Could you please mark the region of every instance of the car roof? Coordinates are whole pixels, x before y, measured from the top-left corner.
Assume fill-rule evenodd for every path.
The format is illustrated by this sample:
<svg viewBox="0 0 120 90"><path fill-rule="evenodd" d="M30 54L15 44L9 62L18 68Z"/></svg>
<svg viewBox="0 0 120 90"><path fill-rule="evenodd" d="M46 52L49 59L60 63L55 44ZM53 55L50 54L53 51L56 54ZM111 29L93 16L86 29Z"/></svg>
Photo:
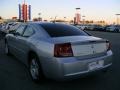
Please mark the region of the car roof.
<svg viewBox="0 0 120 90"><path fill-rule="evenodd" d="M29 24L33 24L46 25L69 25L67 24L59 23L55 22L57 23L51 22L26 22Z"/></svg>

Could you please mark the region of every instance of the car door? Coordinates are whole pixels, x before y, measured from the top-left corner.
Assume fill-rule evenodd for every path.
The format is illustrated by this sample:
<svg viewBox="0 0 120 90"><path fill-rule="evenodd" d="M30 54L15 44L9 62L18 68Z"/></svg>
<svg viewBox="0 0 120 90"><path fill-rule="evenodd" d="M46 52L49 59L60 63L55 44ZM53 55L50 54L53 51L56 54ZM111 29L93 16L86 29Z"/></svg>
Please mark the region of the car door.
<svg viewBox="0 0 120 90"><path fill-rule="evenodd" d="M22 37L24 30L26 27L26 25L20 25L15 32L15 34L10 37L9 43L11 47L11 50L14 55L18 57L21 57L21 54L20 54L22 51L20 47L20 45L23 45L19 43L22 41L20 41L21 39L20 38Z"/></svg>
<svg viewBox="0 0 120 90"><path fill-rule="evenodd" d="M29 43L30 39L30 38L35 32L32 27L28 25L28 26L25 27L22 35L17 36L16 38L16 42L17 50L19 54L18 53L18 58L19 56L21 61L22 59L22 62L27 63L26 60L27 62L26 58L27 59L28 52L30 48L30 41Z"/></svg>

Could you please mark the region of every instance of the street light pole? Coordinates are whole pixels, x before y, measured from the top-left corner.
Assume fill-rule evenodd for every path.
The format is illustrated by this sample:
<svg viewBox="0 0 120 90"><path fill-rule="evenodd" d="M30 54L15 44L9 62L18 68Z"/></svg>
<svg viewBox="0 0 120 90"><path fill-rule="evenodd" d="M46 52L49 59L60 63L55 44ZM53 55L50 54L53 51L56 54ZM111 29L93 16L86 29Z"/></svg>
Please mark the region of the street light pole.
<svg viewBox="0 0 120 90"><path fill-rule="evenodd" d="M55 24L56 20L57 16L55 16L54 21Z"/></svg>
<svg viewBox="0 0 120 90"><path fill-rule="evenodd" d="M66 17L64 17L64 22L66 22Z"/></svg>
<svg viewBox="0 0 120 90"><path fill-rule="evenodd" d="M53 18L51 16L50 21L51 23Z"/></svg>
<svg viewBox="0 0 120 90"><path fill-rule="evenodd" d="M116 16L116 23L118 26L119 22L119 18L120 14L115 14Z"/></svg>
<svg viewBox="0 0 120 90"><path fill-rule="evenodd" d="M38 13L38 17L39 15L38 19L40 22L41 16L40 18L41 13Z"/></svg>
<svg viewBox="0 0 120 90"><path fill-rule="evenodd" d="M85 24L85 16L82 16L83 20L83 24Z"/></svg>

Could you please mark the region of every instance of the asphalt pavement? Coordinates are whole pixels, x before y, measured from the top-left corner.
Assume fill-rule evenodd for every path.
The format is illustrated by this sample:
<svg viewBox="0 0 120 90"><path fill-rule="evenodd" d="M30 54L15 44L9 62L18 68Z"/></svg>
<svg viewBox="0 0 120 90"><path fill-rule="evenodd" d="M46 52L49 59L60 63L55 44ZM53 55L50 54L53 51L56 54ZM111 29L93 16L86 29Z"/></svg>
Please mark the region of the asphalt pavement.
<svg viewBox="0 0 120 90"><path fill-rule="evenodd" d="M110 70L106 73L102 73L95 75L89 76L75 80L63 82L53 81L55 80L49 80L47 79L43 81L42 82L37 84L32 81L28 72L27 67L13 56L12 55L10 56L5 55L4 50L4 43L3 36L0 35L0 90L120 90L120 39L120 33L101 32L93 31L86 31L89 33L95 36L105 38L109 40L111 42L112 46L112 50L114 54L113 59L113 64Z"/></svg>

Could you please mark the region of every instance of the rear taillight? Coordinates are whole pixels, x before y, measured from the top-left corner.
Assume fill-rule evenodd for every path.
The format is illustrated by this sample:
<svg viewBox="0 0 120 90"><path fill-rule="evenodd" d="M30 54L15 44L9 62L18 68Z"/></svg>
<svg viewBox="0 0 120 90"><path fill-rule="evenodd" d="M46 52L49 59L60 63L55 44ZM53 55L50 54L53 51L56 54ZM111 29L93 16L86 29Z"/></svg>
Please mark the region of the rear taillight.
<svg viewBox="0 0 120 90"><path fill-rule="evenodd" d="M107 52L108 51L111 49L111 45L109 41L106 41Z"/></svg>
<svg viewBox="0 0 120 90"><path fill-rule="evenodd" d="M54 56L57 57L72 57L73 56L73 52L71 46L71 44L69 43L65 43L63 44L55 44L54 51Z"/></svg>

